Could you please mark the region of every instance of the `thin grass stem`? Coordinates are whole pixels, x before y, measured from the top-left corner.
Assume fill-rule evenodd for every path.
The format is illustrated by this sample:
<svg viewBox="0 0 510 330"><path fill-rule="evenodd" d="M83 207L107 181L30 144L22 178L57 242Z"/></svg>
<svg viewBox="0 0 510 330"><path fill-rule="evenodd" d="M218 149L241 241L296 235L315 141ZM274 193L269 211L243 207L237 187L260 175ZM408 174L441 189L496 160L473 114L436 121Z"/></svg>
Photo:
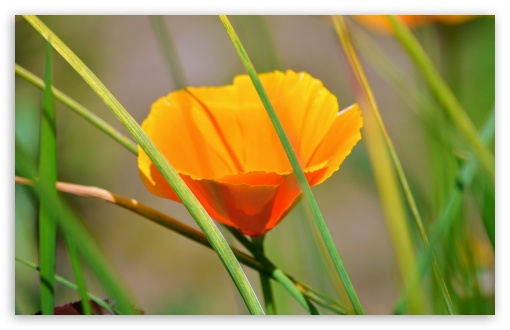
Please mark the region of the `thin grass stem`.
<svg viewBox="0 0 510 330"><path fill-rule="evenodd" d="M67 95L52 85L52 89L55 99L59 101L70 109L93 125L137 156L138 153L138 146L130 139L117 130L112 126ZM45 85L44 81L26 69L15 63L15 73L22 78L33 85L41 89L45 89Z"/></svg>
<svg viewBox="0 0 510 330"><path fill-rule="evenodd" d="M93 301L113 314L120 314L120 311L109 305L105 301L87 291L87 298ZM80 291L79 286L62 277L57 274L56 273L54 278L56 282L58 282L63 285L76 291ZM16 261L37 271L40 271L40 267L37 265L31 262L18 257L14 257Z"/></svg>
<svg viewBox="0 0 510 330"><path fill-rule="evenodd" d="M245 274L221 233L200 203L179 175L140 126L109 91L106 87L78 57L36 16L28 15L24 17L43 37L49 41L52 45L97 94L128 130L142 149L148 156L190 213L206 236L234 282L251 314L264 314L263 310Z"/></svg>
<svg viewBox="0 0 510 330"><path fill-rule="evenodd" d="M81 299L82 310L85 315L92 315L91 307L89 302L86 284L79 258L78 250L74 244L75 243L68 239L66 241L67 249L71 263L74 275L75 280L77 284Z"/></svg>
<svg viewBox="0 0 510 330"><path fill-rule="evenodd" d="M255 87L272 123L285 151L302 190L308 205L311 210L316 223L321 233L321 237L325 243L331 258L348 294L350 300L355 310L359 314L365 314L341 259L336 248L332 237L323 218L317 203L296 155L279 119L250 60L250 59L229 20L224 14L219 16L243 64Z"/></svg>
<svg viewBox="0 0 510 330"><path fill-rule="evenodd" d="M43 91L43 100L41 120L40 139L39 175L41 184L48 188L49 193L56 196L56 188L55 188L57 173L56 157L57 157L55 112L53 96L51 91L52 71L52 50L51 45L47 43L45 74L46 87ZM41 268L40 275L40 287L41 309L43 315L50 315L54 313L55 300L54 283L54 278L56 263L56 245L57 219L50 215L49 205L39 200L39 256Z"/></svg>

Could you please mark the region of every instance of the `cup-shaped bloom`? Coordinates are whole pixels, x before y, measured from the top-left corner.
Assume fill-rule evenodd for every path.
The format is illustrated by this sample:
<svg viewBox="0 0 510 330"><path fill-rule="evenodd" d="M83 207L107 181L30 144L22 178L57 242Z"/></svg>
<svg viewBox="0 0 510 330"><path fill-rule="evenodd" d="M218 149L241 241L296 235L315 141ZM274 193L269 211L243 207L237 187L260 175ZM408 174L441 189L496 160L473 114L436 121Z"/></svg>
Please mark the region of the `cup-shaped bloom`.
<svg viewBox="0 0 510 330"><path fill-rule="evenodd" d="M248 75L238 75L231 86L188 88L173 92L155 102L142 127L173 166L212 218L224 224L236 227L245 234L255 236L260 235L271 229L285 216L302 192L280 141L263 105ZM258 75L280 120L311 186L321 183L334 173L361 137L360 131L363 122L361 112L356 104L340 112L336 97L327 90L320 81L306 73L275 72ZM139 148L138 166L142 181L153 194L176 201L179 199L144 152Z"/></svg>

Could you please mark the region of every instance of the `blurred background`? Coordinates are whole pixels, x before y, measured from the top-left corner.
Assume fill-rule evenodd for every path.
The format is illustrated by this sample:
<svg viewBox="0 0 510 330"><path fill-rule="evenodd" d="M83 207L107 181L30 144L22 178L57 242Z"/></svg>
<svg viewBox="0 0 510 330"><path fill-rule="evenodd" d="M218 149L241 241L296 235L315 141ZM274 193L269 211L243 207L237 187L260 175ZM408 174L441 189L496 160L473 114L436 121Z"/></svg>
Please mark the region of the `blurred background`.
<svg viewBox="0 0 510 330"><path fill-rule="evenodd" d="M149 314L248 314L244 304L221 262L212 251L130 212L100 201L74 196L64 195L132 290L136 306ZM434 223L444 206L458 171L469 151L426 86L425 81L391 33L380 33L347 16L347 24L388 130L409 181L427 229ZM334 176L313 190L346 268L366 312L372 314L391 314L403 288L395 249L373 172L378 164L371 160L364 137ZM154 20L146 16L40 16L42 20L81 58L140 124L148 114L152 103L162 96L181 87L172 77L154 29ZM341 109L357 101L358 88L330 18L326 16L230 16L231 21L259 73L277 70L305 71L321 81L338 99ZM195 223L181 204L156 197L148 192L139 178L136 157L57 101L58 177L60 181L100 187L137 200L196 228ZM494 106L495 82L495 21L493 16L480 16L454 24L434 21L417 27L413 31L479 130ZM471 188L465 192L461 208L455 214L454 227L442 242L439 258L453 300L462 314L494 314L494 252L483 226L484 217L494 217L494 190L479 173ZM173 42L186 84L190 86L216 86L230 84L234 76L246 72L217 16L166 16L163 20ZM287 272L333 297L341 296L347 302L337 281L332 280L329 265L324 261L302 208L299 204L280 224L266 235L266 248L269 258ZM38 159L39 125L42 94L40 90L16 75L15 86L15 138L29 151L35 165ZM126 131L110 111L66 62L55 52L53 78L55 86L127 135ZM37 206L24 187L15 185L15 256L37 263ZM43 78L46 47L44 39L23 19L15 19L15 62ZM36 271L16 262L15 301L17 314L32 314L39 311L39 277ZM280 314L302 314L306 312L276 283L276 301ZM57 273L70 280L73 276L64 243L59 241ZM56 305L78 300L79 294L57 283ZM86 271L89 290L99 296L106 295L92 272ZM423 248L408 208L405 213L416 250ZM261 294L257 272L243 266L257 294ZM439 301L432 278L423 280L427 295ZM429 313L441 313L441 308L430 308ZM230 243L236 244L229 235L225 234Z"/></svg>

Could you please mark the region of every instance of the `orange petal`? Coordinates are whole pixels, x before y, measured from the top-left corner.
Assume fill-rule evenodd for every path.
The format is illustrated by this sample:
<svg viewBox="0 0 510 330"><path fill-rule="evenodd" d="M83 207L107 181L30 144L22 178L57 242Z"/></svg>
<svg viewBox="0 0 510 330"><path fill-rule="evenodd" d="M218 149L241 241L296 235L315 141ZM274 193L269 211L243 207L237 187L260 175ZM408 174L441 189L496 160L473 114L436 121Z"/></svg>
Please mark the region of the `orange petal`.
<svg viewBox="0 0 510 330"><path fill-rule="evenodd" d="M325 137L317 147L313 155L309 161L310 165L327 161L327 169L321 177L314 177L312 182L309 181L310 185L313 186L321 183L332 175L340 166L343 161L350 153L357 142L361 139L361 135L360 131L363 124L362 114L357 104L355 104L350 107L340 112L331 128L327 133Z"/></svg>

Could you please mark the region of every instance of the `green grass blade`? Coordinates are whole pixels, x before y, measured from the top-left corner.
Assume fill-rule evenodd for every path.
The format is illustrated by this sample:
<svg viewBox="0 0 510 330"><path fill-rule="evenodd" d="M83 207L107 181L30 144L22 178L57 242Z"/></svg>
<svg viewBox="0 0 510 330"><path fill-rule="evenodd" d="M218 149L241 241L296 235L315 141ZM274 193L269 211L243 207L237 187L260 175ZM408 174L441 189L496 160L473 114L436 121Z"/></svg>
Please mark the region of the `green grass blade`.
<svg viewBox="0 0 510 330"><path fill-rule="evenodd" d="M91 111L80 104L53 86L52 87L54 98L59 101L70 109L93 125L137 156L138 153L137 145L131 140L102 119L95 115ZM18 64L15 64L15 73L24 79L28 82L41 89L45 89L45 82L38 77Z"/></svg>
<svg viewBox="0 0 510 330"><path fill-rule="evenodd" d="M464 191L470 187L476 173L477 165L478 161L477 157L473 156L464 163L453 186L445 207L431 231L431 237L429 247L420 255L418 263L418 271L421 276L425 273L432 263L433 257L433 253L441 239L452 229L453 225L454 215L460 207ZM495 129L495 112L493 111L487 120L481 132L482 141L486 144L493 138ZM397 305L397 313L404 310L408 296L408 292L405 293Z"/></svg>
<svg viewBox="0 0 510 330"><path fill-rule="evenodd" d="M322 238L326 245L330 256L341 279L345 287L351 302L354 308L358 314L364 314L363 309L336 248L332 237L323 218L311 189L305 175L293 150L290 142L283 128L255 70L245 50L234 29L225 15L220 15L220 18L247 72L250 77L278 135L302 190L309 207L310 207L316 223L320 231Z"/></svg>
<svg viewBox="0 0 510 330"><path fill-rule="evenodd" d="M441 77L430 59L410 30L404 24L398 17L393 16L389 16L388 20L394 29L395 35L419 69L431 89L443 106L450 118L478 158L493 182L495 179L495 164L494 157L490 150L485 146L476 129L461 105L451 90L446 83Z"/></svg>
<svg viewBox="0 0 510 330"><path fill-rule="evenodd" d="M151 16L149 18L154 32L156 36L156 38L163 53L169 74L174 84L174 89L180 89L188 86L185 77L183 69L178 57L178 53L175 47L172 37L165 24L164 16Z"/></svg>
<svg viewBox="0 0 510 330"><path fill-rule="evenodd" d="M87 293L87 289L81 266L77 249L73 242L67 239L67 248L72 267L75 279L77 283L79 293L80 293L82 309L85 315L92 315L91 307L89 302Z"/></svg>
<svg viewBox="0 0 510 330"><path fill-rule="evenodd" d="M52 188L37 180L30 187L31 191L40 201L40 203L46 205L50 216L57 219L59 228L67 238L75 243L80 253L87 262L107 291L119 306L119 310L125 314L135 314L136 312L132 307L124 285L121 282L120 276L116 275L100 249L83 224L79 221L70 208L60 201L56 193L54 193L55 186ZM26 156L26 153L16 140L16 159L15 164L17 172L29 178L33 178L37 177L37 172Z"/></svg>
<svg viewBox="0 0 510 330"><path fill-rule="evenodd" d="M115 311L113 307L109 305L104 301L100 298L88 292L87 293L87 298L95 302L99 305L112 313L118 313L118 311ZM74 290L79 291L79 287L75 284L56 274L54 278L56 282L58 282L63 285ZM16 261L29 267L37 271L40 271L40 267L33 263L15 256Z"/></svg>
<svg viewBox="0 0 510 330"><path fill-rule="evenodd" d="M47 40L90 86L117 117L133 136L140 146L144 150L195 220L206 236L223 263L237 287L251 314L263 314L263 310L251 286L238 262L221 233L215 225L205 210L175 170L133 118L103 84L77 56L36 16L25 16L26 20Z"/></svg>
<svg viewBox="0 0 510 330"><path fill-rule="evenodd" d="M425 247L429 245L427 236L423 224L422 220L408 182L399 159L392 141L388 134L379 112L376 102L367 79L365 75L356 52L351 42L347 27L342 17L337 16L333 21L336 30L352 68L357 80L363 91L365 97L373 111L385 141L393 163L402 186L407 200ZM453 304L450 297L443 278L434 256L433 261L434 274L440 286L445 304L450 314L454 314Z"/></svg>
<svg viewBox="0 0 510 330"><path fill-rule="evenodd" d="M53 96L51 91L52 75L52 48L48 42L46 57L45 80L47 88L43 89L43 102L41 119L40 142L39 174L40 182L46 186L50 194L56 195L56 182L57 174L56 155L57 151L56 140L56 131L55 112ZM53 314L55 305L54 288L54 278L56 262L56 242L57 220L50 214L49 205L40 202L39 207L39 256L41 268L40 274L41 306L42 315L49 315Z"/></svg>

